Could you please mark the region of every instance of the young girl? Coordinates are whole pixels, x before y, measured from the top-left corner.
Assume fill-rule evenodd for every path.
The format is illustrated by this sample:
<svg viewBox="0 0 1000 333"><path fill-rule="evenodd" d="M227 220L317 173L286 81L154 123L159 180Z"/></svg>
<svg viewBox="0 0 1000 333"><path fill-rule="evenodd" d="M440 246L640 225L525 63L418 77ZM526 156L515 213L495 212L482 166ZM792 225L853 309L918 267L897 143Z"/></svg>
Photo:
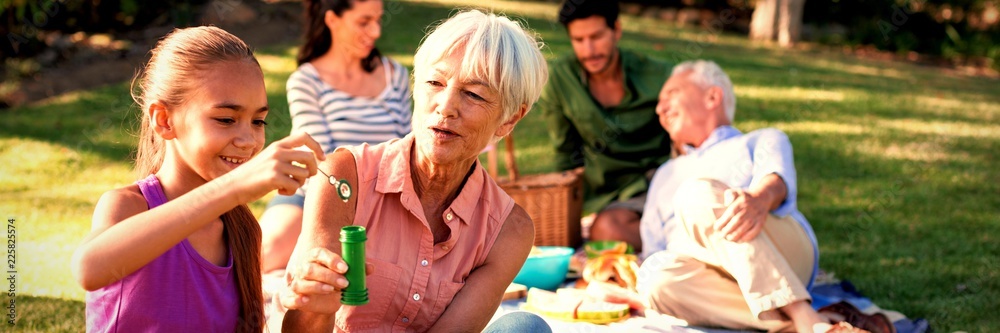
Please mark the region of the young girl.
<svg viewBox="0 0 1000 333"><path fill-rule="evenodd" d="M196 27L172 31L157 44L134 92L142 119L136 165L142 179L135 184L107 192L100 199L94 212L92 231L73 256L73 272L79 283L87 290L87 331L105 332L162 331L261 332L263 323L260 265L260 227L245 204L277 188L281 194L291 194L316 172L316 159L325 159L320 146L305 133L276 142L263 151L265 119L268 108L262 72L249 47L235 36L215 27ZM295 150L304 144L313 151Z"/></svg>

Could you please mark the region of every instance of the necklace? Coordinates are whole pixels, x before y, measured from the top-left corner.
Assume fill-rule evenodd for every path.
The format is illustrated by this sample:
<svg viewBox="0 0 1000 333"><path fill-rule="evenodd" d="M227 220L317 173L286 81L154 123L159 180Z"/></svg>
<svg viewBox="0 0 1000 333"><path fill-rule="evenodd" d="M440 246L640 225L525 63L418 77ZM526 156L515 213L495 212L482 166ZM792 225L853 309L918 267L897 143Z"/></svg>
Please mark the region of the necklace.
<svg viewBox="0 0 1000 333"><path fill-rule="evenodd" d="M338 180L333 176L326 173L321 169L317 168L318 171L328 178L330 184L336 187L338 195L345 204L352 195L352 189L350 185L346 179L342 179Z"/></svg>

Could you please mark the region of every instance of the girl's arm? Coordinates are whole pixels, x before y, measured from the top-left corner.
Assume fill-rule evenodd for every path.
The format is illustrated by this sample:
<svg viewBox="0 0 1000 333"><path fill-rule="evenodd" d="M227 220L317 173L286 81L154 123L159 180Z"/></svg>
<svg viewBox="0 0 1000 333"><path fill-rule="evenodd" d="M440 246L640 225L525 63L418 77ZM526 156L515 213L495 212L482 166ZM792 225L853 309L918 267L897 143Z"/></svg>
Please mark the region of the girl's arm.
<svg viewBox="0 0 1000 333"><path fill-rule="evenodd" d="M293 192L310 176L316 173L316 157L323 158L319 145L305 134L299 134L276 142L245 164L220 177L153 209L147 209L146 202L136 185L107 192L100 198L94 213L91 232L75 252L72 263L72 270L78 282L87 290L92 291L117 281L141 268L193 233L238 205L249 202L275 189L279 189L284 194ZM312 151L295 150L302 145L309 147ZM292 162L300 163L305 167L295 166Z"/></svg>
<svg viewBox="0 0 1000 333"><path fill-rule="evenodd" d="M346 287L346 280L343 276L347 268L341 257L340 229L344 226L352 225L355 214L358 194L354 193L345 203L338 195L336 187L331 185L328 178L321 174L311 178L303 214L302 230L289 264L288 272L290 280L289 288L281 293L281 304L290 310L286 313L282 326L282 331L299 332L331 332L334 326L334 314L340 307L340 290ZM338 149L319 167L325 170L333 170L329 174L336 177L346 179L356 192L359 188L357 167L353 154L345 149ZM367 271L371 275L371 265Z"/></svg>
<svg viewBox="0 0 1000 333"><path fill-rule="evenodd" d="M531 219L520 205L515 205L483 265L473 270L467 278L464 286L455 297L438 320L429 331L434 332L478 332L483 330L500 304L505 290L513 280L530 253L534 238L534 227Z"/></svg>

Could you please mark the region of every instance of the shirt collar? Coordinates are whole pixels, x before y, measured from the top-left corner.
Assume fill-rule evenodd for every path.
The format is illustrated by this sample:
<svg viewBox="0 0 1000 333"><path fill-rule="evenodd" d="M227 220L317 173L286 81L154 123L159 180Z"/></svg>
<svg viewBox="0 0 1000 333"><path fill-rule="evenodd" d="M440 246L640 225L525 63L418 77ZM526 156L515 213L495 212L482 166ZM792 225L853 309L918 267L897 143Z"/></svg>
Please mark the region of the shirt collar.
<svg viewBox="0 0 1000 333"><path fill-rule="evenodd" d="M732 126L724 125L716 128L704 142L698 148L688 144L685 144L685 151L687 155L693 155L698 154L706 150L712 146L718 143L737 136L742 135L742 132Z"/></svg>
<svg viewBox="0 0 1000 333"><path fill-rule="evenodd" d="M468 224L473 217L477 207L480 205L480 201L485 183L485 170L481 167L480 163L477 159L472 166L473 170L466 181L463 187L459 190L459 194L452 203L450 208L464 223Z"/></svg>
<svg viewBox="0 0 1000 333"><path fill-rule="evenodd" d="M410 194L417 200L412 180L410 158L415 140L412 133L397 141L387 146L379 165L379 173L375 191L382 193L401 193L401 200L406 203L405 194ZM457 196L446 211L453 211L463 223L468 224L473 216L483 190L485 179L485 172L477 159L472 167L474 169L471 173Z"/></svg>
<svg viewBox="0 0 1000 333"><path fill-rule="evenodd" d="M410 177L409 157L414 143L413 133L411 133L398 141L388 144L380 159L376 191L383 193L402 193ZM409 187L412 189L412 183Z"/></svg>

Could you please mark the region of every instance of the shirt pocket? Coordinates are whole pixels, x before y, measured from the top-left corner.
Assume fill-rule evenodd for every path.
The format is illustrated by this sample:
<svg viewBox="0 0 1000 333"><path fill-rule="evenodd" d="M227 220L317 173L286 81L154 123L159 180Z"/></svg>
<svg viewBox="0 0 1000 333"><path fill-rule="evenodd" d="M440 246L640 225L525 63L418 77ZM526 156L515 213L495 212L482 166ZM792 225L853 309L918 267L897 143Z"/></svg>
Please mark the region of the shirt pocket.
<svg viewBox="0 0 1000 333"><path fill-rule="evenodd" d="M374 265L374 273L366 278L366 285L369 295L369 304L358 306L343 305L336 315L336 324L339 330L348 331L355 331L366 330L379 327L383 323L396 292L403 269L396 265L379 259L371 258L367 259Z"/></svg>
<svg viewBox="0 0 1000 333"><path fill-rule="evenodd" d="M431 312L430 323L436 323L439 318L450 304L458 292L464 287L465 283L461 282L441 281L438 290L438 294Z"/></svg>

